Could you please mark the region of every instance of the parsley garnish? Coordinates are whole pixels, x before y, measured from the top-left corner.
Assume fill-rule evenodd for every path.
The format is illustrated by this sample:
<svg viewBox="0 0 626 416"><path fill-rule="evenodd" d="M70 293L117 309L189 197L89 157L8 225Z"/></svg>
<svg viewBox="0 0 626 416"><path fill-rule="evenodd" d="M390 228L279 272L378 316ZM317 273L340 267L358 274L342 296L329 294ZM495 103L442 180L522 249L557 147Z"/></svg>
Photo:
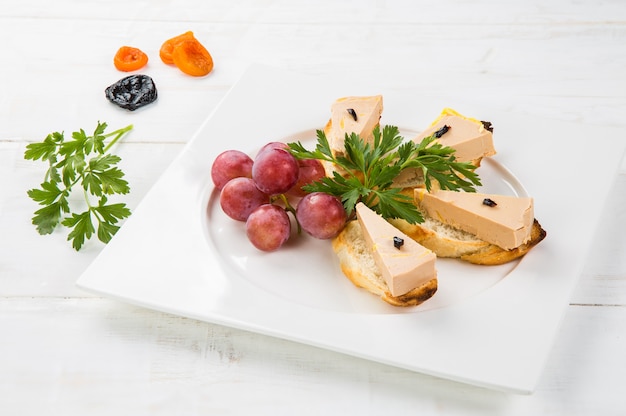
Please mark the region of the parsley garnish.
<svg viewBox="0 0 626 416"><path fill-rule="evenodd" d="M129 183L123 179L124 174L116 165L122 158L107 152L123 135L132 129L133 125L105 134L107 123L98 123L93 135L89 136L81 129L72 133L71 140L66 141L63 133L55 132L48 135L43 141L27 145L24 158L28 160L40 160L49 164L41 187L32 189L27 192L28 196L43 207L35 211L32 221L40 235L51 234L59 223L71 230L68 236L75 250L80 250L84 243L95 233L100 241L108 243L119 228L117 224L120 220L129 217L131 213L124 203L108 203L107 195L126 194L130 191ZM75 185L79 185L82 190L87 209L82 212L73 212L70 208L70 195ZM105 145L105 139L113 137L111 141Z"/></svg>
<svg viewBox="0 0 626 416"><path fill-rule="evenodd" d="M327 138L322 130L317 130L317 142L315 150L309 152L300 142L287 144L292 154L298 159L315 159L333 163L344 171L343 175L335 170L332 177L326 177L302 188L308 192L324 192L340 197L347 212L351 216L357 202L362 202L385 218L401 218L410 223L423 223L423 217L416 207L411 196L404 194L402 188L392 187L394 179L405 169L416 169L422 172L426 188L430 191L433 180L437 181L441 189L475 192L475 186L480 186L481 182L475 171L476 167L470 163L456 161L454 148L441 145L434 136L428 136L419 143L404 140L396 126L383 126L382 134L378 126L373 132L374 141L373 146L365 142L355 133L346 136L344 143L345 151L343 155L336 155L332 152Z"/></svg>

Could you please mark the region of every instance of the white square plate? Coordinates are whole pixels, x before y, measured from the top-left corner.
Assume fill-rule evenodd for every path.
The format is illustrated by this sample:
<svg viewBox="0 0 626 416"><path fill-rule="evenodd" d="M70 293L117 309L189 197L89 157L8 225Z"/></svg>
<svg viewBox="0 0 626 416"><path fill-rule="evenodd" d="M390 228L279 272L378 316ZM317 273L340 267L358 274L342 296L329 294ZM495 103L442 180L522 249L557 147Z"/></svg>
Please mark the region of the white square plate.
<svg viewBox="0 0 626 416"><path fill-rule="evenodd" d="M76 283L81 288L113 298L178 315L288 339L448 379L520 393L533 392L581 269L624 146L617 131L608 128L525 117L508 113L473 114L469 108L455 108L465 114L489 120L495 125L494 140L498 154L478 169L487 192L527 194L535 198L535 215L549 235L521 261L498 267L474 266L453 260L438 261L439 290L432 299L415 308L395 308L351 284L340 271L329 242L301 236L274 253L257 252L246 240L242 224L228 219L220 210L210 176L211 161L224 149L237 149L253 153L269 140L301 141L310 148L314 145L314 131L323 127L329 116L330 103L340 96L383 94L385 107L381 123L399 126L405 132L420 131L441 111L428 99L417 99L395 90L294 74L255 64L243 76L142 201L112 241L103 250ZM590 137L595 148L603 147L602 158L588 158Z"/></svg>

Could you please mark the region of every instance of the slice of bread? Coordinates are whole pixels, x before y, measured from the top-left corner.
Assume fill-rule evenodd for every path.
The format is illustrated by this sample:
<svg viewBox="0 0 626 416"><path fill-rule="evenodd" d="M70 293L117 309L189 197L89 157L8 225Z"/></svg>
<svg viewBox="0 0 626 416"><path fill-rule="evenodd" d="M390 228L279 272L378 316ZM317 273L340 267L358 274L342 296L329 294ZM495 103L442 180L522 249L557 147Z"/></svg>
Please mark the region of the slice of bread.
<svg viewBox="0 0 626 416"><path fill-rule="evenodd" d="M400 230L425 247L433 251L438 257L457 258L474 264L485 265L497 265L506 263L522 257L535 246L545 238L547 234L538 221L534 219L530 235L530 239L518 247L508 250L482 240L469 233L454 228L430 217L425 217L425 221L420 224L411 224L401 219L388 220Z"/></svg>
<svg viewBox="0 0 626 416"><path fill-rule="evenodd" d="M362 288L378 296L384 301L395 306L416 306L431 298L437 290L437 279L434 278L420 286L400 296L392 296L371 252L368 247L362 230L358 221L354 220L349 222L339 235L332 240L332 246L339 259L342 272L350 279L355 286Z"/></svg>

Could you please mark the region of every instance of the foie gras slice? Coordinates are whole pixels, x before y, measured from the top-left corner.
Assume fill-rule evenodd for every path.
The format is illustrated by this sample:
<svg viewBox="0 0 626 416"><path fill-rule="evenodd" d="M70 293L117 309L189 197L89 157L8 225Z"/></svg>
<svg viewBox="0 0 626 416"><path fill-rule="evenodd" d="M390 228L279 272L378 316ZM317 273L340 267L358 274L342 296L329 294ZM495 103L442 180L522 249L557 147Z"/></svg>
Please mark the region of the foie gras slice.
<svg viewBox="0 0 626 416"><path fill-rule="evenodd" d="M493 135L491 129L486 127L482 121L464 116L452 109L448 108L444 108L438 118L426 129L419 134L412 140L419 144L425 137L430 136L447 126L448 130L437 139L442 145L451 147L456 149L455 156L458 162L475 162L486 156L492 156L496 154L493 142Z"/></svg>
<svg viewBox="0 0 626 416"><path fill-rule="evenodd" d="M437 277L435 265L436 256L433 252L417 243L388 222L382 217L362 203L357 203L356 208L357 218L362 228L367 246L371 251L392 296L400 296L421 285ZM398 238L398 247L394 244L394 237Z"/></svg>
<svg viewBox="0 0 626 416"><path fill-rule="evenodd" d="M430 217L450 226L473 234L478 238L507 250L518 247L529 240L534 219L534 207L532 198L479 193L463 192L440 190L428 192L423 189L415 188L414 193L415 201L418 207Z"/></svg>
<svg viewBox="0 0 626 416"><path fill-rule="evenodd" d="M355 133L359 135L365 142L373 144L373 131L379 124L383 108L383 100L382 95L376 95L374 96L350 96L337 99L331 106L331 117L325 129L330 146L332 150L340 154L344 154L344 143L345 135Z"/></svg>

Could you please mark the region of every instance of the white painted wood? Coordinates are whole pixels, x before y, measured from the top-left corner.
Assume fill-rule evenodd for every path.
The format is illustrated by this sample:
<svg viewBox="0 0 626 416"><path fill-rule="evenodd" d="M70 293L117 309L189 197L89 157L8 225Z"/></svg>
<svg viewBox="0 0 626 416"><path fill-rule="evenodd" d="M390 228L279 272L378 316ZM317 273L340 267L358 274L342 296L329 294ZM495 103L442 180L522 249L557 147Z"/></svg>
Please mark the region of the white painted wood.
<svg viewBox="0 0 626 416"><path fill-rule="evenodd" d="M574 416L594 414L619 415L623 412L626 360L623 352L626 342L620 332L626 324L626 310L622 307L570 307L539 387L532 396L511 395L434 378L295 343L151 311L107 300L43 298L34 303L13 298L0 303L0 323L5 341L0 344L0 404L3 409L21 410L23 414L43 413L104 415L113 413L130 414L240 414L245 411L255 414L331 414L358 411L367 414L414 412L437 415L492 415L565 414Z"/></svg>
<svg viewBox="0 0 626 416"><path fill-rule="evenodd" d="M3 174L3 193L0 208L0 229L2 233L0 239L1 264L0 269L0 295L5 296L86 296L84 292L78 290L74 284L77 278L103 247L98 241L88 242L80 253L75 252L67 240L67 231L59 227L52 235L40 236L31 223L32 214L38 207L26 194L27 190L38 187L43 179L46 168L42 162L23 160L26 143L21 141L0 142L0 170ZM131 192L126 196L118 198L118 202L125 202L132 211L154 182L183 147L181 143L122 143L116 148L115 153L122 158L119 166L125 173L125 178L131 186Z"/></svg>
<svg viewBox="0 0 626 416"><path fill-rule="evenodd" d="M626 159L617 175L590 255L537 391L531 396L515 396L441 380L302 345L155 312L96 297L74 288L74 281L103 247L90 243L82 253L73 252L61 232L39 237L29 221L35 207L25 193L42 179L43 165L21 159L26 145L56 130L91 129L99 119L116 128L132 123L136 127L116 149L133 190L126 200L134 208L251 61L313 74L348 73L415 94L416 100L431 100L434 114L446 104L488 115L491 109L504 109L524 114L626 128L626 3L619 0L591 1L416 1L308 2L281 0L59 1L25 0L0 8L0 35L4 42L0 59L0 383L1 414L147 414L377 414L403 411L428 415L622 415L626 410L626 359L623 333L626 323ZM123 112L104 101L103 88L123 76L110 63L115 50L125 43L143 48L151 57L145 72L154 77L160 92L158 103L134 113ZM166 38L192 29L212 53L216 63L214 74L194 80L159 62L158 49ZM590 158L603 156L590 137Z"/></svg>

